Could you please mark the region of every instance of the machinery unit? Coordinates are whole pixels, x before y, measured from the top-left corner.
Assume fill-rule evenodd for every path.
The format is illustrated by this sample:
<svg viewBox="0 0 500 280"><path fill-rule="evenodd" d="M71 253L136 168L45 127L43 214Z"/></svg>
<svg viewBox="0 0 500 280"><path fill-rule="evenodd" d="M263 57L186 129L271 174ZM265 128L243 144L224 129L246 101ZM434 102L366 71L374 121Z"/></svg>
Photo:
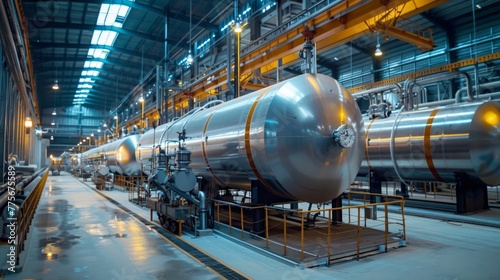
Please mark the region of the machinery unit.
<svg viewBox="0 0 500 280"><path fill-rule="evenodd" d="M149 174L148 181L150 188L154 188L161 193L156 197L147 199L147 203L148 207L156 211L161 225L167 228L173 232L177 232L184 223L194 229L197 236L212 235L212 230L207 229L207 220L213 221L213 216L208 214L206 198L204 192L195 188L197 181L196 177L189 167L191 160L191 152L185 148L186 132L184 129L178 136L178 140L166 140L167 144L173 144L174 149L173 153L169 153L160 147L155 148L154 163L155 167L152 173Z"/></svg>
<svg viewBox="0 0 500 280"><path fill-rule="evenodd" d="M60 171L64 170L64 168L63 159L60 157L52 157L50 160L50 166L49 170L50 170L53 176L55 176L60 175Z"/></svg>
<svg viewBox="0 0 500 280"><path fill-rule="evenodd" d="M151 174L155 147L159 147L169 153L168 140L177 139L177 132L187 131L185 146L192 153L190 167L193 173L219 188L250 189L258 183L256 189L291 201L323 202L336 198L348 188L358 172L362 160L364 128L361 113L355 101L342 85L332 78L321 74L304 74L216 106L211 103L192 111L181 118L148 131L139 139L135 157L141 163L146 174Z"/></svg>

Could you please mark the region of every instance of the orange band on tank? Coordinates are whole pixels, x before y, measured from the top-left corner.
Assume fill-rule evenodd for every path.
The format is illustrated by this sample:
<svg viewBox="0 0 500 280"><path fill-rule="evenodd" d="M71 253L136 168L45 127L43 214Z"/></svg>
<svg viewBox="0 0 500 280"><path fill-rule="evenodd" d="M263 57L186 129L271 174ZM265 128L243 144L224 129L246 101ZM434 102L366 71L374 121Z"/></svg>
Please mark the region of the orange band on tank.
<svg viewBox="0 0 500 280"><path fill-rule="evenodd" d="M264 186L271 192L275 193L271 187L264 179L256 167L255 163L253 159L250 142L250 134L251 122L255 110L259 101L268 91L266 88L255 100L252 105L247 116L245 127L245 131L244 138L246 155L250 166L255 175Z"/></svg>
<svg viewBox="0 0 500 280"><path fill-rule="evenodd" d="M369 131L371 127L375 120L375 118L373 118L368 126L366 130L365 137L365 157L367 164L367 165L370 171L372 169L370 163L369 159L368 146L368 139Z"/></svg>
<svg viewBox="0 0 500 280"><path fill-rule="evenodd" d="M439 109L434 109L431 113L428 119L427 120L426 126L424 132L424 153L426 161L427 164L430 171L433 175L438 181L444 181L440 176L437 171L435 167L432 159L431 148L431 134L432 124L437 113L438 113Z"/></svg>
<svg viewBox="0 0 500 280"><path fill-rule="evenodd" d="M207 170L211 173L212 177L216 180L222 185L223 185L222 181L217 178L217 177L211 168L209 164L207 155L206 151L205 136L208 125L215 111L210 114L210 115L207 119L207 120L203 129L201 145L202 150L202 154L207 167Z"/></svg>

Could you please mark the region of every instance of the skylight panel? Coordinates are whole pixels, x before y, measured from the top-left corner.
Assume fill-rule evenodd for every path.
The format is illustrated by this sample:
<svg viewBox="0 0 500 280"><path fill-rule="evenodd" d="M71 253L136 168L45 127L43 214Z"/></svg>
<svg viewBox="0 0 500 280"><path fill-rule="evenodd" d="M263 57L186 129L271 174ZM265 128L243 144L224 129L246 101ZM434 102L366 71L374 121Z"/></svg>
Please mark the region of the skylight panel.
<svg viewBox="0 0 500 280"><path fill-rule="evenodd" d="M104 30L94 30L93 36L91 42L91 44L96 45L101 45L112 46L118 34L114 31Z"/></svg>
<svg viewBox="0 0 500 280"><path fill-rule="evenodd" d="M84 68L97 68L101 69L103 66L103 62L97 61L86 61L84 64Z"/></svg>
<svg viewBox="0 0 500 280"><path fill-rule="evenodd" d="M79 83L94 83L95 81L88 77L84 78L80 78L79 80Z"/></svg>
<svg viewBox="0 0 500 280"><path fill-rule="evenodd" d="M98 16L97 25L114 26L121 28L130 10L128 6L116 4L102 4L101 9Z"/></svg>
<svg viewBox="0 0 500 280"><path fill-rule="evenodd" d="M84 76L94 76L94 77L98 76L100 72L99 71L91 70L83 70L81 75Z"/></svg>
<svg viewBox="0 0 500 280"><path fill-rule="evenodd" d="M80 84L76 87L79 88L86 88L90 89L94 86L91 84Z"/></svg>

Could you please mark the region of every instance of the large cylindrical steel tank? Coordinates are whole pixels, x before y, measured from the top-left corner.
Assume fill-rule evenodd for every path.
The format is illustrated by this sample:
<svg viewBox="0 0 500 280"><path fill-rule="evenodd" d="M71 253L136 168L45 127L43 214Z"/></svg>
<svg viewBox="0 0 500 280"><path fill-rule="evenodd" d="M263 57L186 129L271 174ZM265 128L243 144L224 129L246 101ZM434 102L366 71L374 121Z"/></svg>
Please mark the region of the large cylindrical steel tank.
<svg viewBox="0 0 500 280"><path fill-rule="evenodd" d="M178 145L166 141L178 139L177 133L185 129L187 137L186 146L192 153L190 167L196 175L212 180L221 187L244 189L248 189L251 180L258 180L272 193L291 199L312 202L324 202L339 196L355 178L362 160L364 128L360 111L355 101L342 85L332 78L319 74L304 74L219 105L189 114L173 122L162 125L145 133L139 140L136 158L145 166L144 171L149 174L153 145L161 145L169 155Z"/></svg>
<svg viewBox="0 0 500 280"><path fill-rule="evenodd" d="M401 178L406 181L430 181L455 182L455 172L462 172L480 180L489 185L500 185L500 103L494 102L478 102L474 103L464 103L422 110L393 113L391 117L384 119L377 119L365 122L365 155L359 175L365 175L371 170L375 171L386 179L397 179Z"/></svg>
<svg viewBox="0 0 500 280"><path fill-rule="evenodd" d="M122 138L89 150L82 154L83 161L87 162L93 160L100 160L108 166L111 172L122 175L135 176L142 175L140 164L136 161L135 154L136 145L141 135L137 134Z"/></svg>
<svg viewBox="0 0 500 280"><path fill-rule="evenodd" d="M71 158L71 170L72 168L74 172L79 172L82 168L83 170L82 159L82 154L80 153L76 154L74 154Z"/></svg>
<svg viewBox="0 0 500 280"><path fill-rule="evenodd" d="M136 161L135 154L137 143L141 135L136 134L112 142L101 146L103 150L107 164L111 172L123 175L133 176L137 176L142 174L140 164Z"/></svg>

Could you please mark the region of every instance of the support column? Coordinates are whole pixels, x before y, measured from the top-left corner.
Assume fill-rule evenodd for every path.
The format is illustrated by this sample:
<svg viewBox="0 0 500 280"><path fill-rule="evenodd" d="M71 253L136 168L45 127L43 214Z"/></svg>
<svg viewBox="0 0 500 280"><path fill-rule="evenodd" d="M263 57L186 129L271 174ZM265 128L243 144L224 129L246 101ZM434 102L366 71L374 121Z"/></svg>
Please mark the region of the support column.
<svg viewBox="0 0 500 280"><path fill-rule="evenodd" d="M379 194L383 193L382 192L382 183L383 179L378 173L374 171L370 171L370 184L369 189L370 187L370 193ZM372 207L371 217L368 217L376 220L377 218L377 212L376 205ZM372 196L374 195L370 196L370 203L376 203L380 202L380 196ZM369 211L367 207L365 210L365 215L367 215Z"/></svg>
<svg viewBox="0 0 500 280"><path fill-rule="evenodd" d="M332 224L336 225L337 224L341 224L342 222L342 211L341 209L339 210L333 210L332 213ZM338 197L332 200L332 208L342 207L342 196L338 196Z"/></svg>
<svg viewBox="0 0 500 280"><path fill-rule="evenodd" d="M259 181L255 179L256 180L251 180L251 200L252 206L268 205L272 203L287 202L290 200L282 197L281 197L269 192L265 186ZM264 234L265 226L265 209L256 209L252 211L252 217L253 225L252 232L258 234Z"/></svg>
<svg viewBox="0 0 500 280"><path fill-rule="evenodd" d="M460 172L455 173L456 184L456 188L457 214L466 214L485 210L489 209L488 203L487 190L487 185L479 180L477 179L471 178L468 174Z"/></svg>
<svg viewBox="0 0 500 280"><path fill-rule="evenodd" d="M403 196L404 198L408 198L409 196L408 189L408 185L402 182L400 184L400 190L401 188L400 195Z"/></svg>

